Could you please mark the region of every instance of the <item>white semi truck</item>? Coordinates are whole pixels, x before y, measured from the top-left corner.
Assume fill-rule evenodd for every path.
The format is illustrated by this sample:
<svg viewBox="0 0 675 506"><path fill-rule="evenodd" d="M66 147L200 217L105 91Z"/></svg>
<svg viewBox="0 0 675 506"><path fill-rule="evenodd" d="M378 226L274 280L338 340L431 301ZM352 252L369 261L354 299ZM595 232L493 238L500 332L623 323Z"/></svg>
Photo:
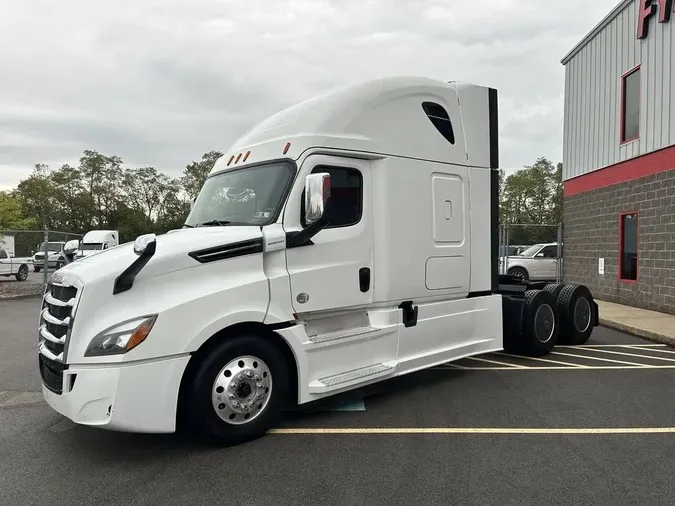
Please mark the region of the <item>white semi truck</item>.
<svg viewBox="0 0 675 506"><path fill-rule="evenodd" d="M77 258L82 258L109 248L116 247L119 243L119 232L116 230L91 230L85 234L78 248L76 255Z"/></svg>
<svg viewBox="0 0 675 506"><path fill-rule="evenodd" d="M306 101L270 117L237 141L215 164L181 230L137 237L136 241L74 262L56 272L46 287L39 325L39 363L45 399L53 409L80 424L131 432L172 432L183 426L229 445L260 437L278 422L282 409L470 356L503 349L533 356L546 355L561 338L568 343L584 343L598 324L598 307L587 287L575 285L538 285L498 274L498 138L497 91L483 86L418 78L385 78L347 87Z"/></svg>

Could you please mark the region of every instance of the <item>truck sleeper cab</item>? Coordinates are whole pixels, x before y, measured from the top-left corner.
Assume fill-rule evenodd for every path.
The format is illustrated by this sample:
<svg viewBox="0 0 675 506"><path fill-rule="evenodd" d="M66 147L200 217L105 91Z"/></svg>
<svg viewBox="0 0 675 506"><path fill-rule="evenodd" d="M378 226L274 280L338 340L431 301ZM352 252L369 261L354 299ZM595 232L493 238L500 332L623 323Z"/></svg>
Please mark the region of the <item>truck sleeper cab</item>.
<svg viewBox="0 0 675 506"><path fill-rule="evenodd" d="M548 353L558 341L584 343L598 323L597 306L586 286L534 284L498 274L498 184L497 93L494 89L468 84L405 77L374 80L337 90L299 104L270 117L238 140L215 164L182 228L160 236L144 235L133 242L75 261L54 274L46 288L39 326L39 361L45 399L54 409L80 424L133 432L172 432L181 426L225 444L240 443L261 436L278 422L281 410L450 361L502 349L535 356Z"/></svg>

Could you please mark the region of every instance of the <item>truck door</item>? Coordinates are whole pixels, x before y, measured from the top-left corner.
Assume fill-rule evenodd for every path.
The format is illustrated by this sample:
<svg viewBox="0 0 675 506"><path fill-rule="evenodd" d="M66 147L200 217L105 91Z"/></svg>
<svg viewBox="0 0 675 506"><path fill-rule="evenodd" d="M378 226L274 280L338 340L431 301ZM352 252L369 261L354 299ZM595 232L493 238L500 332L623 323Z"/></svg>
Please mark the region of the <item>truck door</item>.
<svg viewBox="0 0 675 506"><path fill-rule="evenodd" d="M304 215L304 181L307 174L326 172L331 175L332 222L312 238L310 244L287 248L287 267L290 277L292 304L297 313L332 310L370 304L373 299L372 265L373 261L373 230L370 162L324 155L310 155L303 163L298 175L298 182L291 193L284 217L284 226L287 233L305 228Z"/></svg>
<svg viewBox="0 0 675 506"><path fill-rule="evenodd" d="M11 274L11 260L8 256L7 252L3 249L0 249L0 275L4 275Z"/></svg>

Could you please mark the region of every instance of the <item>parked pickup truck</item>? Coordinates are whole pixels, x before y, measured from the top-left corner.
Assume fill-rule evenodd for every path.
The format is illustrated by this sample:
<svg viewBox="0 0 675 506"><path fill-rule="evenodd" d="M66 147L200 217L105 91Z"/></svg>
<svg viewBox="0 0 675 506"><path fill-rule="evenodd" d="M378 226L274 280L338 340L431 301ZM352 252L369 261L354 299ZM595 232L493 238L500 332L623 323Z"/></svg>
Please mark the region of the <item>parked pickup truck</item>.
<svg viewBox="0 0 675 506"><path fill-rule="evenodd" d="M0 249L0 275L7 277L14 275L18 281L25 281L28 276L28 263L26 259L16 259L11 257L6 249Z"/></svg>

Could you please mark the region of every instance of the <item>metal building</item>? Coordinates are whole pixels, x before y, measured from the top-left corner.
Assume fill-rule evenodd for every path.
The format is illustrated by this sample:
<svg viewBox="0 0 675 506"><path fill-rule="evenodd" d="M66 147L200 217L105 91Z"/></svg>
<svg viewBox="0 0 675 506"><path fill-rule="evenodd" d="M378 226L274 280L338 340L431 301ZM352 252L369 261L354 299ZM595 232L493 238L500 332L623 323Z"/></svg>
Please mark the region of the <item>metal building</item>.
<svg viewBox="0 0 675 506"><path fill-rule="evenodd" d="M565 70L564 138L563 145L564 215L564 278L566 282L581 282L587 284L599 299L675 314L675 0L623 0L562 60Z"/></svg>

